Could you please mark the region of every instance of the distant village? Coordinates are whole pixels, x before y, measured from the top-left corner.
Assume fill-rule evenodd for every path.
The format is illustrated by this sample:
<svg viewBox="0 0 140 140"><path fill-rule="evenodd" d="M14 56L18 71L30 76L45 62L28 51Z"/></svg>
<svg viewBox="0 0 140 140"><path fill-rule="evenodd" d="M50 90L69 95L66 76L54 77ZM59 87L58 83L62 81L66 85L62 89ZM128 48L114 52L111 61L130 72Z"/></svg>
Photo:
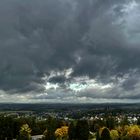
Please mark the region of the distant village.
<svg viewBox="0 0 140 140"><path fill-rule="evenodd" d="M83 120L87 121L89 128L90 126L89 133L90 135L94 135L92 139L90 140L94 140L95 138L95 132L98 128L95 127L99 127L94 124L100 124L100 127L102 127L106 125L105 123L108 121L108 126L113 128L114 126L112 125L135 125L140 124L140 113L138 110L132 111L130 111L118 110L107 107L103 108L99 108L101 109L95 108L93 109L95 110L81 109L70 110L56 111L58 110L38 112L32 111L9 111L1 112L1 116L2 116L5 118L13 118L13 119L21 121L25 119L26 121L24 122L28 123L29 121L29 125L32 126L30 123L30 121L34 121L34 123L33 125L39 124L41 122L45 124L42 124L44 128L37 134L36 132L33 134L31 134L31 140L43 140L44 134L44 132L47 126L47 122L49 118L52 118L58 121L58 120L64 123L63 125L69 126L71 122L77 121L79 120ZM5 137L5 140L8 140L8 137ZM19 139L13 138L13 140L17 140ZM34 127L33 130L31 131L34 131Z"/></svg>

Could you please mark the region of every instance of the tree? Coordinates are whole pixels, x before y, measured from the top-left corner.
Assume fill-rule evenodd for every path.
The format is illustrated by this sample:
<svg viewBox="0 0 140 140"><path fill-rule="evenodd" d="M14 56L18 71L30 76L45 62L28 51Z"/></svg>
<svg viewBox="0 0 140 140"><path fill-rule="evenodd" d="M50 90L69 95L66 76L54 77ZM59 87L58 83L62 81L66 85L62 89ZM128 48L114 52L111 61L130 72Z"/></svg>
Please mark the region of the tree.
<svg viewBox="0 0 140 140"><path fill-rule="evenodd" d="M119 134L117 130L111 130L110 133L111 140L118 140L119 138Z"/></svg>
<svg viewBox="0 0 140 140"><path fill-rule="evenodd" d="M76 128L76 132L75 130L76 134L76 139L79 140L88 140L89 134L89 126L87 121L85 120L79 120L77 123Z"/></svg>
<svg viewBox="0 0 140 140"><path fill-rule="evenodd" d="M104 128L102 131L101 136L101 140L111 140L110 133L109 129L108 128Z"/></svg>
<svg viewBox="0 0 140 140"><path fill-rule="evenodd" d="M115 128L116 124L115 118L111 117L107 117L109 118L106 118L106 127L110 129L110 130Z"/></svg>
<svg viewBox="0 0 140 140"><path fill-rule="evenodd" d="M31 129L30 129L28 124L24 124L24 126L23 124L20 130L20 133L18 139L19 140L31 140Z"/></svg>
<svg viewBox="0 0 140 140"><path fill-rule="evenodd" d="M140 127L139 129L138 125L134 125L130 126L128 130L127 135L128 136L133 140L140 140Z"/></svg>
<svg viewBox="0 0 140 140"><path fill-rule="evenodd" d="M129 125L129 121L127 117L124 117L121 122L120 124L123 126L128 125Z"/></svg>
<svg viewBox="0 0 140 140"><path fill-rule="evenodd" d="M74 122L71 122L69 126L68 132L69 140L71 140L75 139L76 133L75 132L76 128L74 124Z"/></svg>
<svg viewBox="0 0 140 140"><path fill-rule="evenodd" d="M140 125L140 118L138 118L137 123L137 125Z"/></svg>
<svg viewBox="0 0 140 140"><path fill-rule="evenodd" d="M67 140L68 138L68 126L62 126L61 128L57 128L55 132L55 137L59 140Z"/></svg>
<svg viewBox="0 0 140 140"><path fill-rule="evenodd" d="M100 140L100 138L99 129L96 133L96 140Z"/></svg>
<svg viewBox="0 0 140 140"><path fill-rule="evenodd" d="M10 116L6 117L2 115L0 117L0 140L4 140L5 138L10 139L12 139L14 136L13 137L14 133L14 119Z"/></svg>
<svg viewBox="0 0 140 140"><path fill-rule="evenodd" d="M49 117L46 123L47 123L47 127L45 131L48 131L46 132L48 133L44 132L45 136L44 134L44 140L55 140L55 134L54 136L55 131L58 127L58 122L55 118Z"/></svg>

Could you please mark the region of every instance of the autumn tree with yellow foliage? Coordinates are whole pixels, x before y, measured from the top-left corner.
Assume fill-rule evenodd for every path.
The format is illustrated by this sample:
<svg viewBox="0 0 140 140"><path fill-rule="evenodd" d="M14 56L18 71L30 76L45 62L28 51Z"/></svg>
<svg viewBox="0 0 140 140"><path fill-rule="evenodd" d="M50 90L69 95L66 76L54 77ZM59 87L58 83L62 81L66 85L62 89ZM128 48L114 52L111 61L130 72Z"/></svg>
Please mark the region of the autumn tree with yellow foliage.
<svg viewBox="0 0 140 140"><path fill-rule="evenodd" d="M19 130L19 135L18 140L31 140L31 131L32 131L28 124L23 124L21 127L20 132Z"/></svg>
<svg viewBox="0 0 140 140"><path fill-rule="evenodd" d="M127 136L131 138L133 140L140 140L140 129L138 125L133 125L128 128Z"/></svg>
<svg viewBox="0 0 140 140"><path fill-rule="evenodd" d="M55 134L56 139L59 140L67 140L68 138L68 126L63 126L60 128L56 129Z"/></svg>

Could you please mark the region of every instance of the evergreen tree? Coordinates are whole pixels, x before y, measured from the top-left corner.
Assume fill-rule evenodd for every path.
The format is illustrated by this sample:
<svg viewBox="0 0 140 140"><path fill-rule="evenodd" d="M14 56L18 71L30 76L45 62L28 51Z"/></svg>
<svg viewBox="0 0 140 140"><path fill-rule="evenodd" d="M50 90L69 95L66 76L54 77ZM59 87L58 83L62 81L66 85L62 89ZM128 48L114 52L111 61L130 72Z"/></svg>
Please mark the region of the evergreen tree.
<svg viewBox="0 0 140 140"><path fill-rule="evenodd" d="M55 134L54 136L55 131L58 127L58 121L55 119L51 117L49 117L47 121L47 128L44 133L44 139L42 140L55 140Z"/></svg>
<svg viewBox="0 0 140 140"><path fill-rule="evenodd" d="M96 140L100 140L99 129L96 133Z"/></svg>
<svg viewBox="0 0 140 140"><path fill-rule="evenodd" d="M74 122L71 122L69 126L68 132L69 140L74 140L76 135L75 132L76 128L74 124Z"/></svg>
<svg viewBox="0 0 140 140"><path fill-rule="evenodd" d="M13 118L8 116L9 117L6 117L2 115L1 117L0 115L0 140L5 140L5 138L10 139L14 138L13 137L14 129L14 119Z"/></svg>
<svg viewBox="0 0 140 140"><path fill-rule="evenodd" d="M121 124L122 126L129 125L129 121L127 117L124 117L121 122Z"/></svg>
<svg viewBox="0 0 140 140"><path fill-rule="evenodd" d="M106 118L106 127L110 129L110 130L115 128L116 124L116 122L114 118L113 117L110 117Z"/></svg>
<svg viewBox="0 0 140 140"><path fill-rule="evenodd" d="M88 122L85 120L79 120L77 123L76 128L76 132L75 130L76 134L76 139L79 140L88 140L89 134L89 129Z"/></svg>
<svg viewBox="0 0 140 140"><path fill-rule="evenodd" d="M101 140L111 140L110 133L109 129L108 128L104 128L102 131L101 136Z"/></svg>
<svg viewBox="0 0 140 140"><path fill-rule="evenodd" d="M137 125L140 125L140 118L138 118L137 123Z"/></svg>

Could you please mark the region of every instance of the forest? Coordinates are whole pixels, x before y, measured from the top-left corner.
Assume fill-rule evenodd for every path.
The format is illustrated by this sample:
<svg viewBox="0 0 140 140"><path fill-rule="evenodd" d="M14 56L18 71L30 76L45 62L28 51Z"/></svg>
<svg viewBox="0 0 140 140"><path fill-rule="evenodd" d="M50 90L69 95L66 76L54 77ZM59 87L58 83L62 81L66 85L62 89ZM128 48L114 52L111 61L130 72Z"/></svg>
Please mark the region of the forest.
<svg viewBox="0 0 140 140"><path fill-rule="evenodd" d="M42 135L42 138L39 140L140 140L140 119L133 123L132 122L130 123L127 117L123 115L120 120L116 117L112 116L108 114L103 117L99 118L87 119L76 119L68 120L58 119L50 116L48 117L44 120L38 120L34 117L19 117L19 118L11 116L7 116L1 115L0 118L0 140L6 140L4 139L10 140L14 139L21 140L31 140L31 136L38 135Z"/></svg>

